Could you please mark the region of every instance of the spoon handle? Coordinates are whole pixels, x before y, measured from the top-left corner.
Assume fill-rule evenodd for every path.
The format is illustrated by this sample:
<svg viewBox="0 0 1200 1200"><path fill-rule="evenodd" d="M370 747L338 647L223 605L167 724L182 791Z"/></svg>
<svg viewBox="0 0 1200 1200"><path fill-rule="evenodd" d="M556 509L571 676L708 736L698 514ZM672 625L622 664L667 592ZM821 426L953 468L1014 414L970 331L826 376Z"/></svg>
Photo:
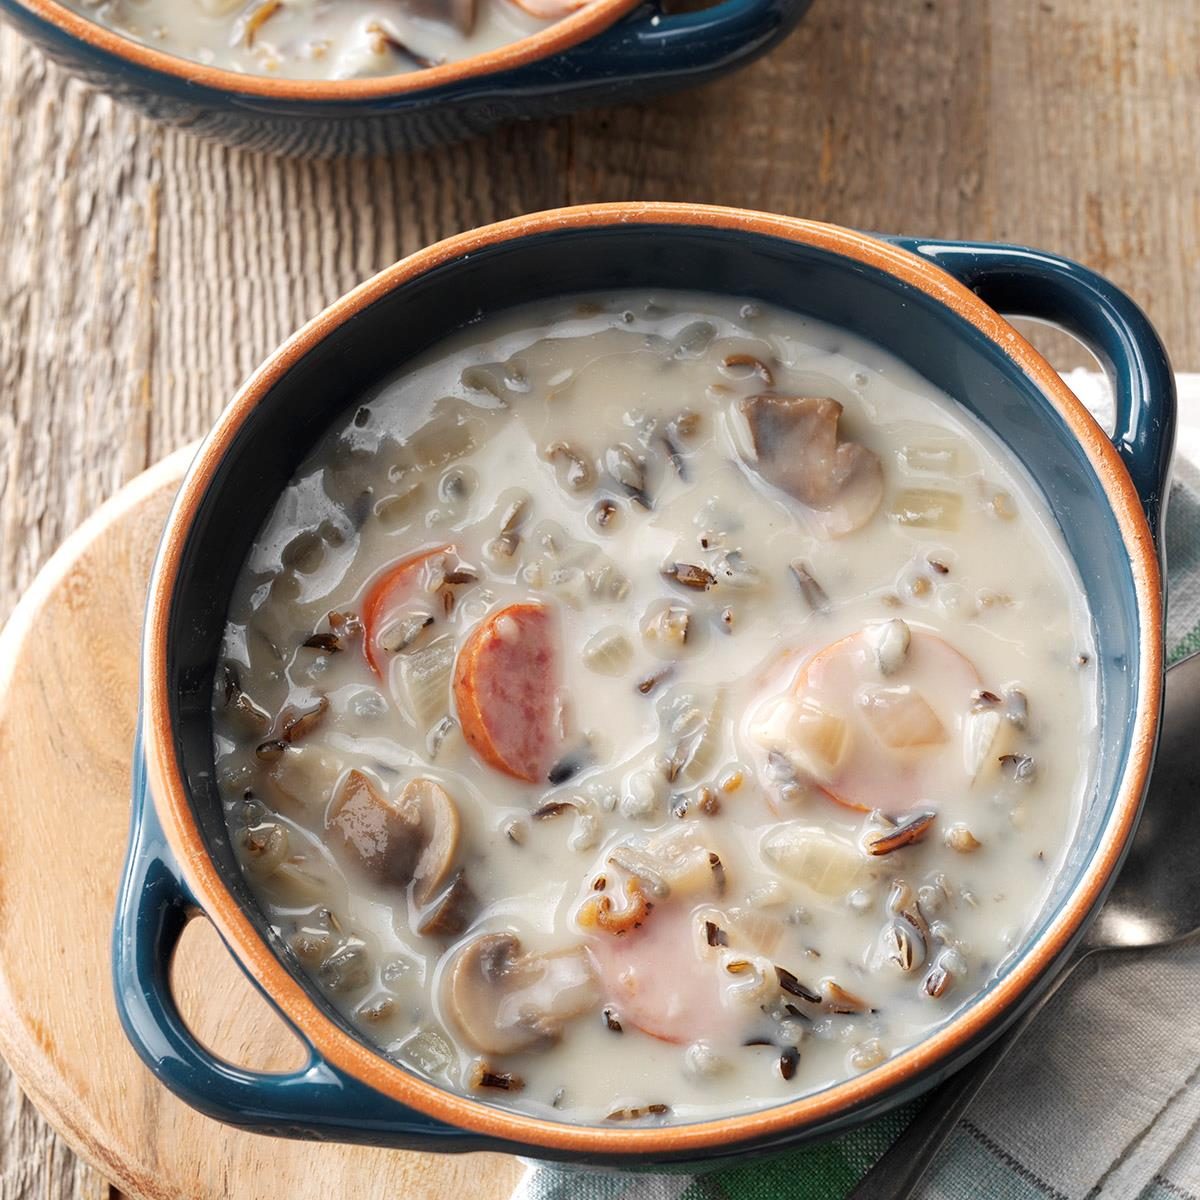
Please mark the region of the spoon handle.
<svg viewBox="0 0 1200 1200"><path fill-rule="evenodd" d="M1075 954L1051 982L1044 994L1023 1013L1010 1028L972 1062L937 1087L920 1111L848 1196L845 1200L907 1200L928 1170L941 1146L956 1126L964 1110L998 1068L1010 1049L1086 954L1087 950Z"/></svg>

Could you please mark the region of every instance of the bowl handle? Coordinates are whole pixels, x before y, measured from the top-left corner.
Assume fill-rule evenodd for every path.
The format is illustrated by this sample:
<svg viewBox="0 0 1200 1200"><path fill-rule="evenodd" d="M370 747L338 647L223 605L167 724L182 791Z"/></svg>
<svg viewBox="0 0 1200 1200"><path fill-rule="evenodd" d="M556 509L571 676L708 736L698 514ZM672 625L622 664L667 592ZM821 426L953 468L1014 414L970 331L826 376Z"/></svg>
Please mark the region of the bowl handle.
<svg viewBox="0 0 1200 1200"><path fill-rule="evenodd" d="M813 0L725 0L702 11L665 14L657 3L646 3L608 29L565 53L580 80L593 79L608 85L632 78L665 83L674 76L701 76L709 72L720 72L766 51L798 24Z"/></svg>
<svg viewBox="0 0 1200 1200"><path fill-rule="evenodd" d="M939 265L1001 313L1041 320L1060 326L1083 341L1095 354L1109 378L1114 395L1116 419L1112 440L1134 483L1156 540L1160 542L1174 441L1176 413L1175 382L1165 348L1146 316L1130 297L1106 279L1074 261L1020 246L893 239L897 244Z"/></svg>
<svg viewBox="0 0 1200 1200"><path fill-rule="evenodd" d="M113 982L120 1019L134 1048L160 1081L194 1108L219 1121L263 1133L302 1138L325 1138L395 1147L463 1151L497 1147L495 1143L413 1111L326 1063L295 1027L309 1058L298 1070L282 1073L255 1072L223 1062L193 1036L176 1005L169 977L172 957L188 921L202 915L181 877L147 792L140 738L135 753L132 825L130 847L118 896L113 945Z"/></svg>

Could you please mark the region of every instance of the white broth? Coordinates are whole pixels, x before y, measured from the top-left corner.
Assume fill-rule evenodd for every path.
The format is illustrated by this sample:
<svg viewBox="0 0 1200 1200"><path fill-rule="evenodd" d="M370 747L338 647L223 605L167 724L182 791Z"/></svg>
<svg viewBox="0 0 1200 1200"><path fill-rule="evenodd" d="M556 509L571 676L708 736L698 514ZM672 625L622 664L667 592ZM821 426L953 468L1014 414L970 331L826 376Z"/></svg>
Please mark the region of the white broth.
<svg viewBox="0 0 1200 1200"><path fill-rule="evenodd" d="M477 55L527 37L590 2L586 0L453 0L449 4L425 0L65 0L67 5L92 20L153 47L205 65L249 74L299 79L348 79L405 73Z"/></svg>
<svg viewBox="0 0 1200 1200"><path fill-rule="evenodd" d="M777 1104L861 1073L928 1035L996 976L1040 916L1092 778L1097 722L1090 612L1057 528L1023 469L980 423L893 357L842 331L755 303L669 291L571 298L490 317L439 344L340 417L300 467L256 537L233 594L214 696L216 768L231 835L251 890L299 965L344 1016L384 1054L441 1086L524 1111L584 1123L692 1121Z"/></svg>

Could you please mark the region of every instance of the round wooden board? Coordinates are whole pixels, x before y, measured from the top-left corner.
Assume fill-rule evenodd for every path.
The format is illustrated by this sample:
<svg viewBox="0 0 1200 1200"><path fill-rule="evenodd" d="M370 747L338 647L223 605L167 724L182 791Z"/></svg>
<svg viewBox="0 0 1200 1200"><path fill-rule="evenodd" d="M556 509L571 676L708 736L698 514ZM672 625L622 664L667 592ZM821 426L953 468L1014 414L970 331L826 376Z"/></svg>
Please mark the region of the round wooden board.
<svg viewBox="0 0 1200 1200"><path fill-rule="evenodd" d="M109 944L115 895L127 839L131 754L137 703L138 652L145 590L162 523L193 451L186 447L130 483L63 544L22 599L0 637L0 1049L32 1101L78 1153L130 1196L158 1200L278 1200L299 1196L453 1198L508 1197L522 1172L519 1162L499 1155L442 1156L266 1138L223 1126L191 1110L159 1085L125 1040L112 999ZM241 973L210 926L197 920L189 928L176 960L173 988L196 1035L231 1061L266 1071L290 1066L301 1058L298 1043Z"/></svg>

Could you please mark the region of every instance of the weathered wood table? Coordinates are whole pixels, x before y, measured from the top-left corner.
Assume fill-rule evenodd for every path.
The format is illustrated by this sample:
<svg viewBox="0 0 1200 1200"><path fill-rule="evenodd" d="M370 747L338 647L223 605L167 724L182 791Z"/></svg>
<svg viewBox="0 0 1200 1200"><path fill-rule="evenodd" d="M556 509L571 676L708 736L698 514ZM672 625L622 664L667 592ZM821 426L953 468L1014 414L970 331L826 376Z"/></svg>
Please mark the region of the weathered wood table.
<svg viewBox="0 0 1200 1200"><path fill-rule="evenodd" d="M7 614L44 559L95 506L148 464L204 431L243 375L303 320L376 269L441 236L524 211L590 200L691 199L782 211L870 229L1036 243L1084 260L1130 291L1156 321L1179 369L1200 370L1200 3L1183 0L819 0L798 34L767 59L734 78L655 104L504 130L489 139L405 157L328 164L279 161L215 147L157 128L67 79L8 31L0 31L0 618ZM5 1074L0 1085L0 1199L106 1197L111 1189L56 1140Z"/></svg>

